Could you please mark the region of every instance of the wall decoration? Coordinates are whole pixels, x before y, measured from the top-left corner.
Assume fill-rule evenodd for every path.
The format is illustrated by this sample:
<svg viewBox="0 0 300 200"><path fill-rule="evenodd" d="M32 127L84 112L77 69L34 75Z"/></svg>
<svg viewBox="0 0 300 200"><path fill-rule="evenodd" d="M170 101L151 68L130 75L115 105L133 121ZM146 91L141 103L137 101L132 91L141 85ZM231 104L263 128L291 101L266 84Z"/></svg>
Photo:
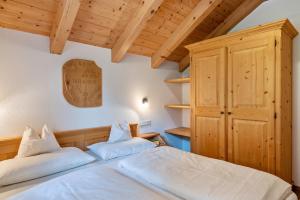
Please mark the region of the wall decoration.
<svg viewBox="0 0 300 200"><path fill-rule="evenodd" d="M79 107L97 107L102 105L102 69L96 65L97 64L93 61L77 59L73 59L66 62L63 66L63 93L66 100L72 105Z"/></svg>

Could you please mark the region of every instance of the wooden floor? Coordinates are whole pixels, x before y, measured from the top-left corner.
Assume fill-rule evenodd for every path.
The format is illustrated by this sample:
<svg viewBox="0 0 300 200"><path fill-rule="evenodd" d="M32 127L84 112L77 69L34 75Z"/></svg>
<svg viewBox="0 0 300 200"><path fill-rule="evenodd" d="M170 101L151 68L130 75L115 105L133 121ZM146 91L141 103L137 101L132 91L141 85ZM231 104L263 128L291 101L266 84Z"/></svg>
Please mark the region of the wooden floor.
<svg viewBox="0 0 300 200"><path fill-rule="evenodd" d="M300 192L299 191L295 193L297 194L299 200L300 200Z"/></svg>
<svg viewBox="0 0 300 200"><path fill-rule="evenodd" d="M299 200L300 200L300 187L297 187L293 186L293 190L296 194L297 195Z"/></svg>

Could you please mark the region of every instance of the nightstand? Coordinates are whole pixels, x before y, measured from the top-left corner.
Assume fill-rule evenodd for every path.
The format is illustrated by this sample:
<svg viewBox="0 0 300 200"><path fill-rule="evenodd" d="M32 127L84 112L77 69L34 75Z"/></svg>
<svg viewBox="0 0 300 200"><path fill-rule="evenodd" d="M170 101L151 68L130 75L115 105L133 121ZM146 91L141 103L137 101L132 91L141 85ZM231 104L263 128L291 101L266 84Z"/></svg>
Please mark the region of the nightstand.
<svg viewBox="0 0 300 200"><path fill-rule="evenodd" d="M149 133L138 134L137 137L143 138L153 142L157 144L157 146L166 146L167 144L165 140L160 136L160 133L154 132L147 132Z"/></svg>
<svg viewBox="0 0 300 200"><path fill-rule="evenodd" d="M139 134L136 136L142 138L146 139L151 140L158 136L160 136L160 133L154 132L151 132L147 133Z"/></svg>

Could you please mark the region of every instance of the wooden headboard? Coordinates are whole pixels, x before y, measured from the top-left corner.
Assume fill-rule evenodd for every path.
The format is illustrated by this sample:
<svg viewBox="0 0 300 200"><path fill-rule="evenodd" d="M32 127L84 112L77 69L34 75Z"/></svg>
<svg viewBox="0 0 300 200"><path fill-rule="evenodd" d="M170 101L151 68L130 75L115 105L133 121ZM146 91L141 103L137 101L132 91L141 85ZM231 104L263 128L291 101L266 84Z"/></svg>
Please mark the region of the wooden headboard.
<svg viewBox="0 0 300 200"><path fill-rule="evenodd" d="M95 143L107 141L110 133L111 126L106 126L104 127L99 127L86 129L74 130L59 132L55 132L56 138L61 147L75 147L79 148L83 150L87 150L87 146ZM16 156L18 151L19 146L21 141L21 135L16 137L6 138L0 138L0 161L12 158ZM138 124L130 124L131 133L133 137L137 136L137 130Z"/></svg>

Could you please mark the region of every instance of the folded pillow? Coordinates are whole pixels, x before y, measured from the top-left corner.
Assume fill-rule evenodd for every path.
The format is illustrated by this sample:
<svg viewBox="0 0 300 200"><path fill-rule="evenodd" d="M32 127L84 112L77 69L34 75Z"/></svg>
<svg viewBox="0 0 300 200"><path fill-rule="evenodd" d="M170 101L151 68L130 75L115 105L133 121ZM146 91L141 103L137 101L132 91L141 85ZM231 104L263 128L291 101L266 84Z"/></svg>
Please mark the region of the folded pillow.
<svg viewBox="0 0 300 200"><path fill-rule="evenodd" d="M108 141L109 143L113 143L117 142L124 141L128 140L132 138L130 128L128 123L119 123L112 125L109 138Z"/></svg>
<svg viewBox="0 0 300 200"><path fill-rule="evenodd" d="M40 154L44 153L53 152L61 149L53 133L47 126L48 125L44 125L41 136L35 132L32 128L28 127L26 127L26 129L23 134L23 135L18 152L18 153L17 157L21 158L22 157L26 157Z"/></svg>
<svg viewBox="0 0 300 200"><path fill-rule="evenodd" d="M12 184L21 182L45 176L49 175L87 164L95 160L95 158L91 156L77 148L73 147L66 147L68 148L63 148L58 151L51 153L47 153L39 155L29 157L21 158L17 158L6 160L0 162L0 186Z"/></svg>
<svg viewBox="0 0 300 200"><path fill-rule="evenodd" d="M87 147L88 149L104 160L107 160L115 158L129 155L141 152L145 150L155 148L156 144L147 140L140 138L133 138L129 140L116 143L110 143L104 142L91 145Z"/></svg>

